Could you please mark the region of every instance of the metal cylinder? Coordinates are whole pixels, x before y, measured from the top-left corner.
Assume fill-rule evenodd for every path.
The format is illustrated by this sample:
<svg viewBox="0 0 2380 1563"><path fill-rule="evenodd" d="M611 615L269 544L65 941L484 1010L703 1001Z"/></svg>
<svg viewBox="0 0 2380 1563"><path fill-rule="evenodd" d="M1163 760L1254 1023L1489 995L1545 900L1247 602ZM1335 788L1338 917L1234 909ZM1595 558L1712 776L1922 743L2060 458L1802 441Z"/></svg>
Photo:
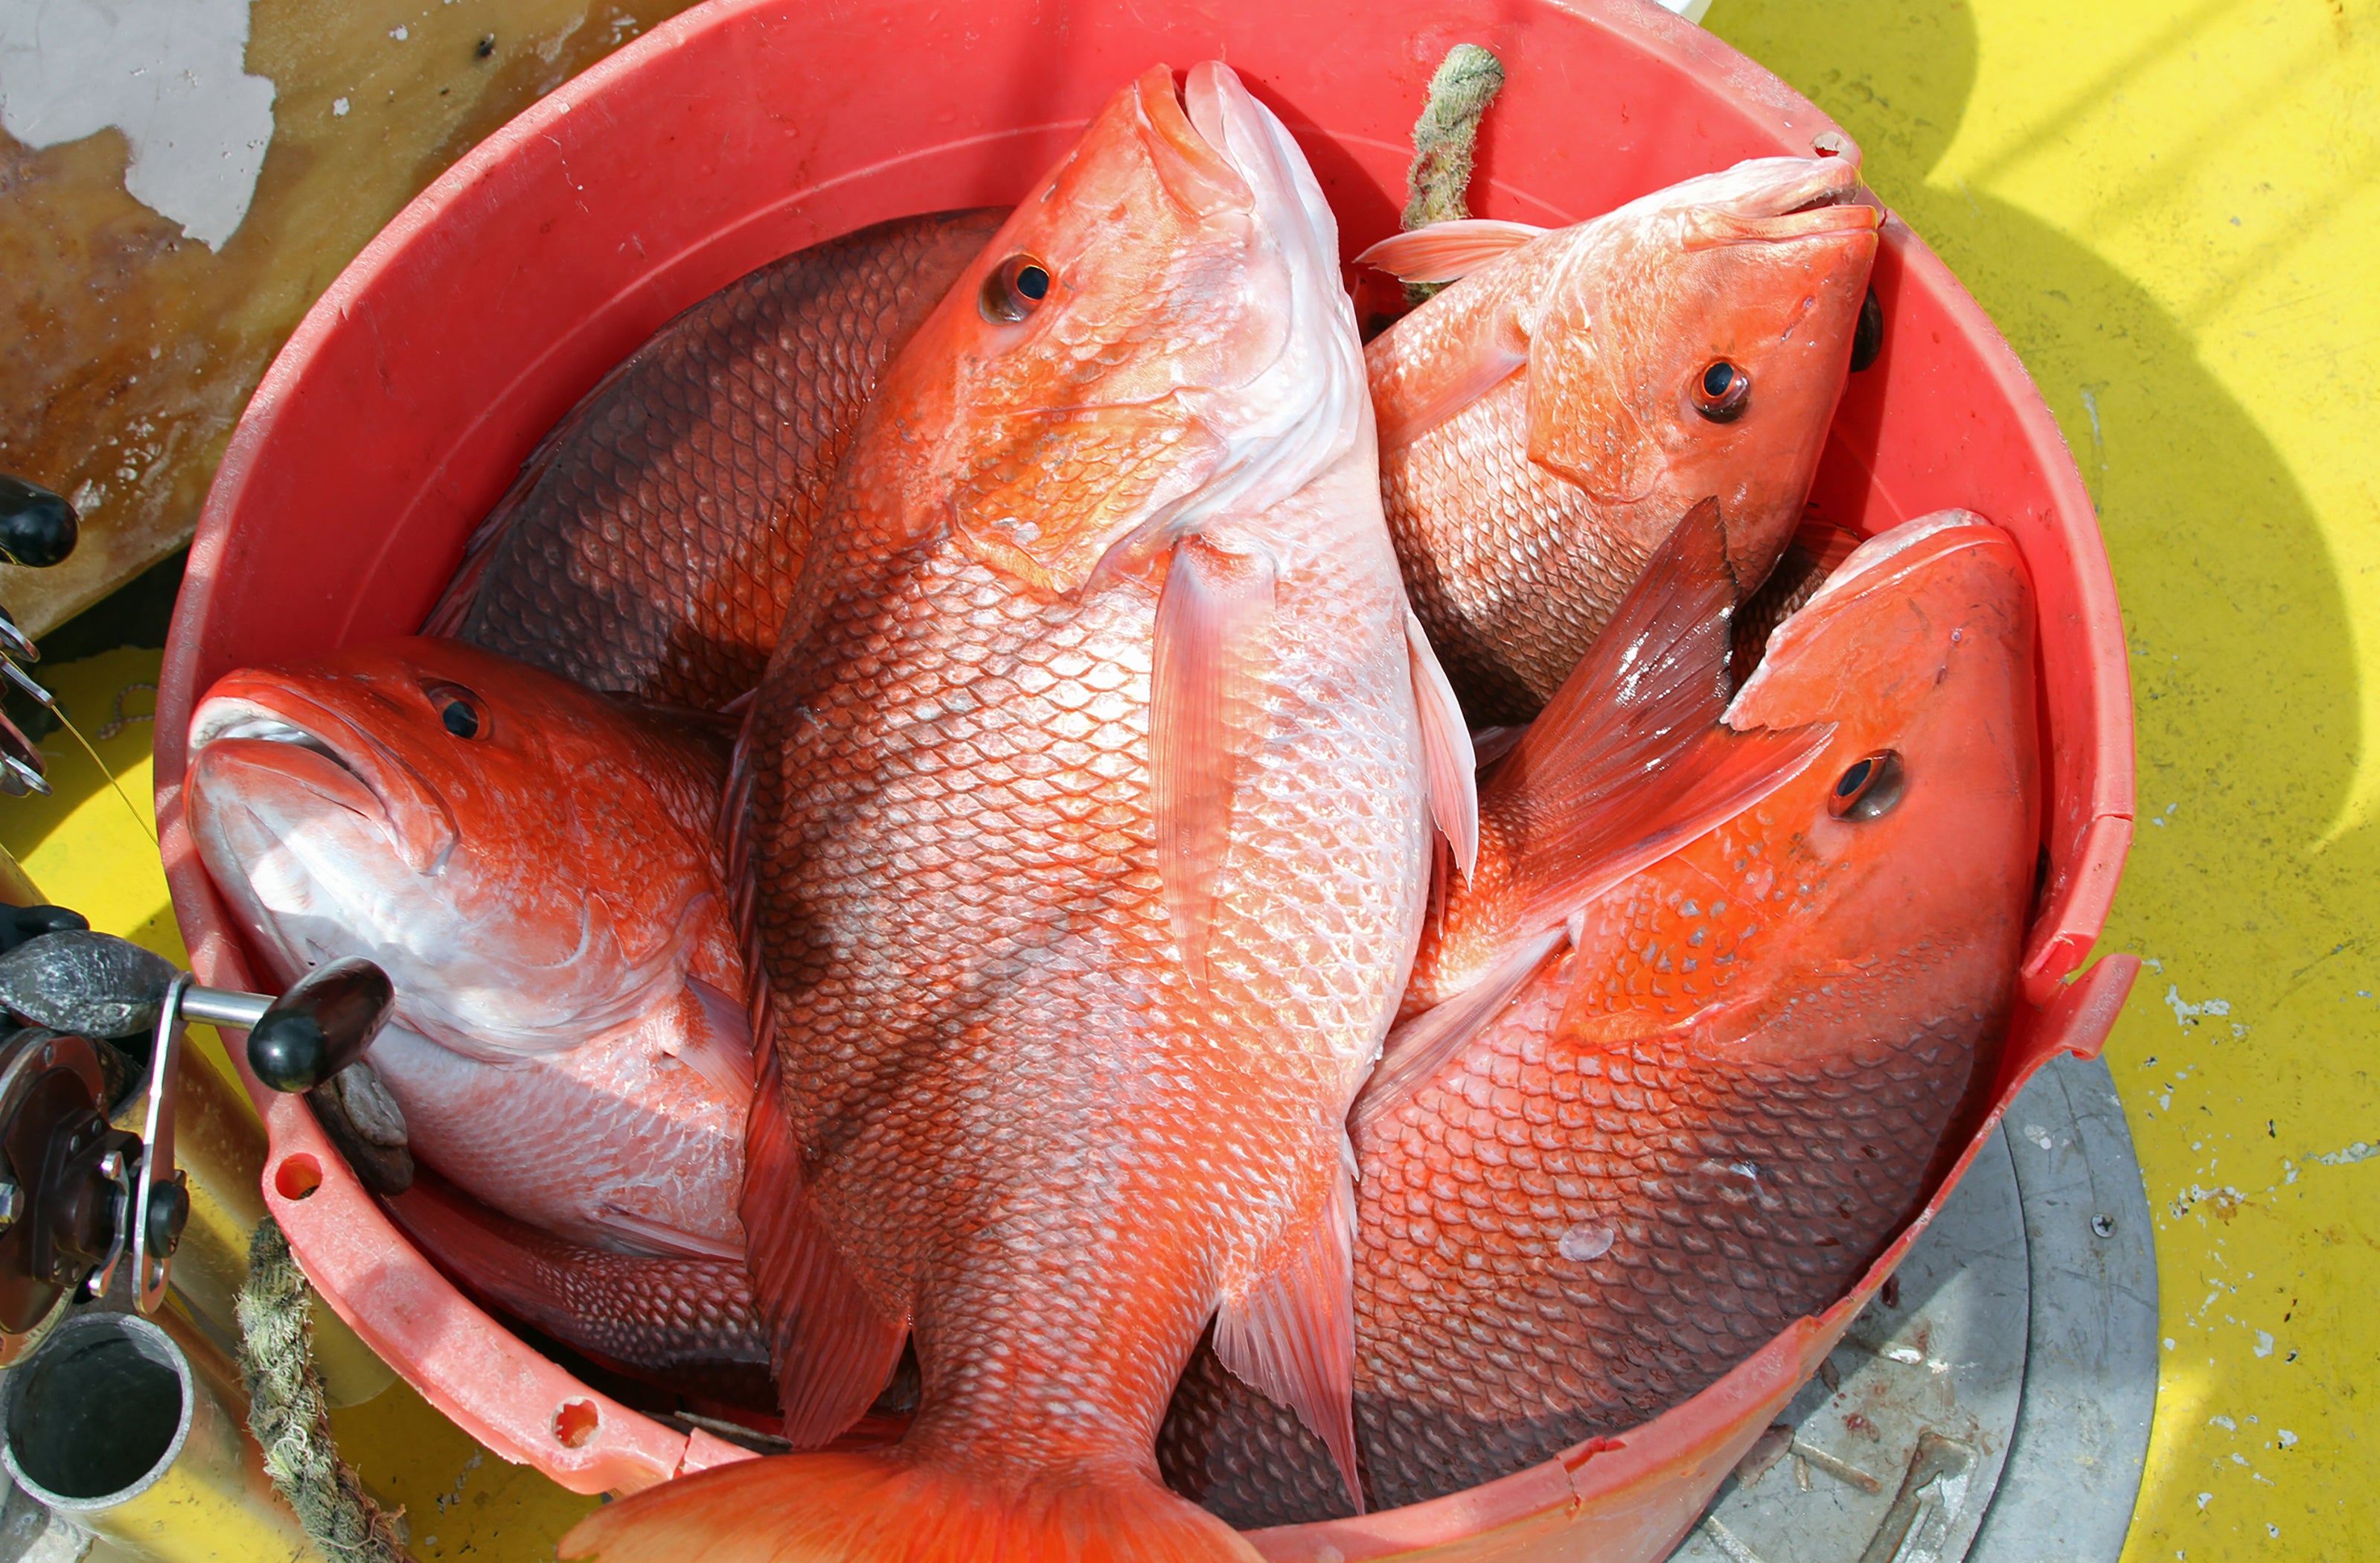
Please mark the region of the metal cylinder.
<svg viewBox="0 0 2380 1563"><path fill-rule="evenodd" d="M158 1563L321 1563L292 1512L274 1491L237 1408L164 1329L134 1315L82 1314L66 1320L0 1384L0 1458L12 1480L55 1513L102 1535L120 1551Z"/></svg>

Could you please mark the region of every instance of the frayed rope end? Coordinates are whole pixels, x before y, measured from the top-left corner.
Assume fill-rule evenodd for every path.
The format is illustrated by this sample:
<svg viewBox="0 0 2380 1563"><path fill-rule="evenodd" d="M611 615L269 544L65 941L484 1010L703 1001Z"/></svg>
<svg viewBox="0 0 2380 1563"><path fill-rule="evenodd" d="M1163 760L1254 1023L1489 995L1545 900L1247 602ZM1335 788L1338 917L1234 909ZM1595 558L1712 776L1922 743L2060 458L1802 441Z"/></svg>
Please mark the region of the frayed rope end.
<svg viewBox="0 0 2380 1563"><path fill-rule="evenodd" d="M1472 173L1479 123L1506 81L1504 69L1496 55L1481 45L1462 42L1451 49L1430 80L1427 104L1414 129L1415 154L1408 175L1408 198L1401 225L1407 230L1470 216L1464 197ZM1444 284L1407 284L1408 297L1416 304L1436 293Z"/></svg>

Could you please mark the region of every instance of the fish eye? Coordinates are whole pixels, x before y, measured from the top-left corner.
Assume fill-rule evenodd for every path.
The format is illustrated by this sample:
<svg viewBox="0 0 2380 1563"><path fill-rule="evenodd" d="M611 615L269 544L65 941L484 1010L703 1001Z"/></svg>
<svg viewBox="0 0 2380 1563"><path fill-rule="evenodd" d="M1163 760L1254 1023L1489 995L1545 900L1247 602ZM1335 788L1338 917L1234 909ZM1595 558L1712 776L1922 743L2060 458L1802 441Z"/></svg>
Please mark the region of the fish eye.
<svg viewBox="0 0 2380 1563"><path fill-rule="evenodd" d="M1704 370L1694 385L1693 398L1696 410L1705 419L1716 423L1730 423L1741 417L1747 406L1751 389L1750 376L1741 368L1724 359L1714 360Z"/></svg>
<svg viewBox="0 0 2380 1563"><path fill-rule="evenodd" d="M468 740L483 736L489 725L483 702L473 692L463 686L449 682L423 685L424 693L446 732L456 737Z"/></svg>
<svg viewBox="0 0 2380 1563"><path fill-rule="evenodd" d="M1048 297L1052 286L1052 275L1045 264L1026 254L1013 255L985 279L980 302L985 319L1000 322L1016 322L1025 320Z"/></svg>
<svg viewBox="0 0 2380 1563"><path fill-rule="evenodd" d="M1841 774L1828 795L1828 808L1832 818L1858 821L1874 820L1892 811L1905 792L1905 769L1899 754L1886 749L1858 759Z"/></svg>

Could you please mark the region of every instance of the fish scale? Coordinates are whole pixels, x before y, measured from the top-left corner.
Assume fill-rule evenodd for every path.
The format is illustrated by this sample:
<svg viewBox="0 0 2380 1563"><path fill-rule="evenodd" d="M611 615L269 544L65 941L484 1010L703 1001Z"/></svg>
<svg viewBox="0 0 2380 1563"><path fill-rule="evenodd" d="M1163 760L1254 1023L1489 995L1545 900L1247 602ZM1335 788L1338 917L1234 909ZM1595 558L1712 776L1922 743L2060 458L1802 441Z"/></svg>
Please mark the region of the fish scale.
<svg viewBox="0 0 2380 1563"><path fill-rule="evenodd" d="M1384 1133L1377 1186L1367 1179L1358 1218L1378 1234L1383 1262L1358 1272L1357 1327L1394 1324L1358 1375L1357 1411L1377 1498L1396 1505L1500 1476L1594 1436L1619 1433L1699 1391L1793 1320L1830 1303L1864 1267L1877 1236L1904 1219L1966 1091L1988 1013L1946 1015L1905 1036L1868 1039L1831 1056L1728 1056L1658 1036L1621 1053L1597 1054L1553 1040L1559 992L1508 1018L1498 1049L1409 1106ZM1415 1333L1408 1311L1450 1332L1465 1327L1444 1282L1482 1266L1503 1273L1513 1315L1535 1322L1467 1373L1435 1353L1400 1349ZM1545 1243L1547 1233L1586 1229L1582 1249L1610 1242L1598 1258L1574 1261ZM1532 1381L1555 1375L1570 1408L1553 1414Z"/></svg>
<svg viewBox="0 0 2380 1563"><path fill-rule="evenodd" d="M1664 516L1648 536L1629 526L1642 515L1609 515L1583 489L1532 461L1515 430L1525 427L1526 379L1516 374L1383 465L1383 503L1416 610L1475 724L1526 722L1544 702L1537 690L1557 688L1637 576L1674 516Z"/></svg>
<svg viewBox="0 0 2380 1563"><path fill-rule="evenodd" d="M1794 1320L1828 1305L1866 1266L1877 1236L1904 1220L1966 1096L1979 1044L1998 1020L1990 1010L1949 1013L1897 1037L1864 1038L1834 1054L1697 1047L1663 1029L1619 1050L1565 1045L1554 1033L1572 980L1573 955L1507 1011L1495 1035L1361 1143L1355 1309L1360 1341L1355 1413L1370 1502L1395 1507L1501 1477L1590 1437L1621 1433L1704 1388ZM1169 1482L1243 1529L1351 1514L1322 1442L1202 1353L1186 1373L1159 1450ZM1637 939L1658 926L1650 907L1631 906L1607 984L1614 993L1661 995ZM1475 1326L1460 1279L1487 1270L1503 1281L1496 1327ZM1585 1227L1612 1240L1593 1261L1566 1260L1545 1236ZM1431 1343L1469 1337L1478 1350L1453 1356ZM1552 1381L1571 1404L1549 1412L1540 1385Z"/></svg>
<svg viewBox="0 0 2380 1563"><path fill-rule="evenodd" d="M715 709L754 686L765 667L833 473L882 369L999 225L1003 213L992 209L898 219L828 241L759 269L681 313L607 376L550 433L474 539L464 568L426 626L592 686L664 704Z"/></svg>
<svg viewBox="0 0 2380 1563"><path fill-rule="evenodd" d="M856 1072L821 1066L800 1073L801 1137L851 1157L813 1187L823 1209L839 1209L844 1186L863 1190L866 1219L931 1234L946 1225L930 1205L905 1211L888 1187L928 1200L907 1173L917 1147L1008 1139L1020 1133L1002 1119L1012 1091L1053 1067L1046 1048L978 1060L955 1079L929 1074L921 1054L962 1043L1007 987L1026 986L1015 1036L1064 1036L1075 1060L1126 1054L1145 1006L1158 1007L1151 1030L1177 1037L1123 1074L1099 1071L1057 1117L1088 1139L1119 1129L1182 1143L1277 1136L1293 1128L1318 1144L1336 1133L1313 1112L1228 1134L1195 1109L1162 1122L1133 1121L1123 1104L1142 1070L1188 1083L1217 1052L1204 1030L1246 1032L1251 1013L1266 1014L1265 1034L1310 1034L1307 1093L1368 1046L1357 1017L1391 1002L1399 929L1371 873L1396 871L1378 847L1411 764L1391 744L1395 665L1370 669L1369 714L1337 702L1337 689L1276 697L1269 712L1275 740L1288 747L1310 721L1382 733L1370 753L1342 752L1330 794L1317 796L1295 775L1259 782L1244 813L1229 894L1257 916L1322 882L1329 888L1305 950L1249 950L1262 988L1225 963L1207 1001L1194 1000L1180 977L1154 863L1146 759L1150 601L1111 597L1098 612L1008 595L990 612L974 603L991 573L970 563L919 581L920 612L892 604L883 614L917 634L867 660L880 671L804 702L892 730L931 728L935 746L906 748L895 775L867 785L865 751L794 746L766 772L755 810L799 820L800 879L819 899L784 897L764 906L760 927L771 962L781 1032L797 1028L832 1060L869 1060L897 1037L898 1048ZM830 621L808 654L832 665L845 643L873 639L874 616L848 625ZM900 872L900 859L958 837L968 844L919 886ZM1315 593L1390 602L1390 580L1318 580ZM923 1248L885 1254L887 1272L914 1271L929 1258ZM953 941L937 904L967 911L970 938ZM837 1123L843 1102L882 1101L861 1125ZM1080 975L1066 987L1032 979L1051 965ZM991 615L1005 636L987 645L972 637ZM1116 690L1096 690L1103 666L1123 674ZM1033 1184L1056 1207L1065 1204L1058 1183ZM954 1119L951 1101L982 1104ZM1216 1263L1253 1261L1244 1250Z"/></svg>
<svg viewBox="0 0 2380 1563"><path fill-rule="evenodd" d="M587 1248L467 1203L432 1172L423 1170L410 1189L387 1200L388 1208L407 1235L474 1297L521 1320L617 1373L708 1400L758 1411L773 1407L767 1338L758 1327L742 1260L634 1256Z"/></svg>

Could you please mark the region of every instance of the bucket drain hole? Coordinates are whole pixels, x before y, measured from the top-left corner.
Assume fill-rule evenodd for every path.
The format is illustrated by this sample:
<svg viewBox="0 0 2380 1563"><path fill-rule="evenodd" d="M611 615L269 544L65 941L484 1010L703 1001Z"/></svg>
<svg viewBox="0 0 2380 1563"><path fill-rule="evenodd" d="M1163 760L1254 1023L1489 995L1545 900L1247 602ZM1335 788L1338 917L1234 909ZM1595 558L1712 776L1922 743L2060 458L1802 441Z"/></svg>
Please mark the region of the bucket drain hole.
<svg viewBox="0 0 2380 1563"><path fill-rule="evenodd" d="M552 1424L553 1436L565 1448L582 1448L591 1438L600 1425L600 1414L593 1402L583 1399L572 1399L564 1402L555 1414Z"/></svg>
<svg viewBox="0 0 2380 1563"><path fill-rule="evenodd" d="M321 1166L311 1155L299 1153L286 1157L274 1171L274 1187L284 1198L295 1201L306 1199L319 1188L322 1181Z"/></svg>

